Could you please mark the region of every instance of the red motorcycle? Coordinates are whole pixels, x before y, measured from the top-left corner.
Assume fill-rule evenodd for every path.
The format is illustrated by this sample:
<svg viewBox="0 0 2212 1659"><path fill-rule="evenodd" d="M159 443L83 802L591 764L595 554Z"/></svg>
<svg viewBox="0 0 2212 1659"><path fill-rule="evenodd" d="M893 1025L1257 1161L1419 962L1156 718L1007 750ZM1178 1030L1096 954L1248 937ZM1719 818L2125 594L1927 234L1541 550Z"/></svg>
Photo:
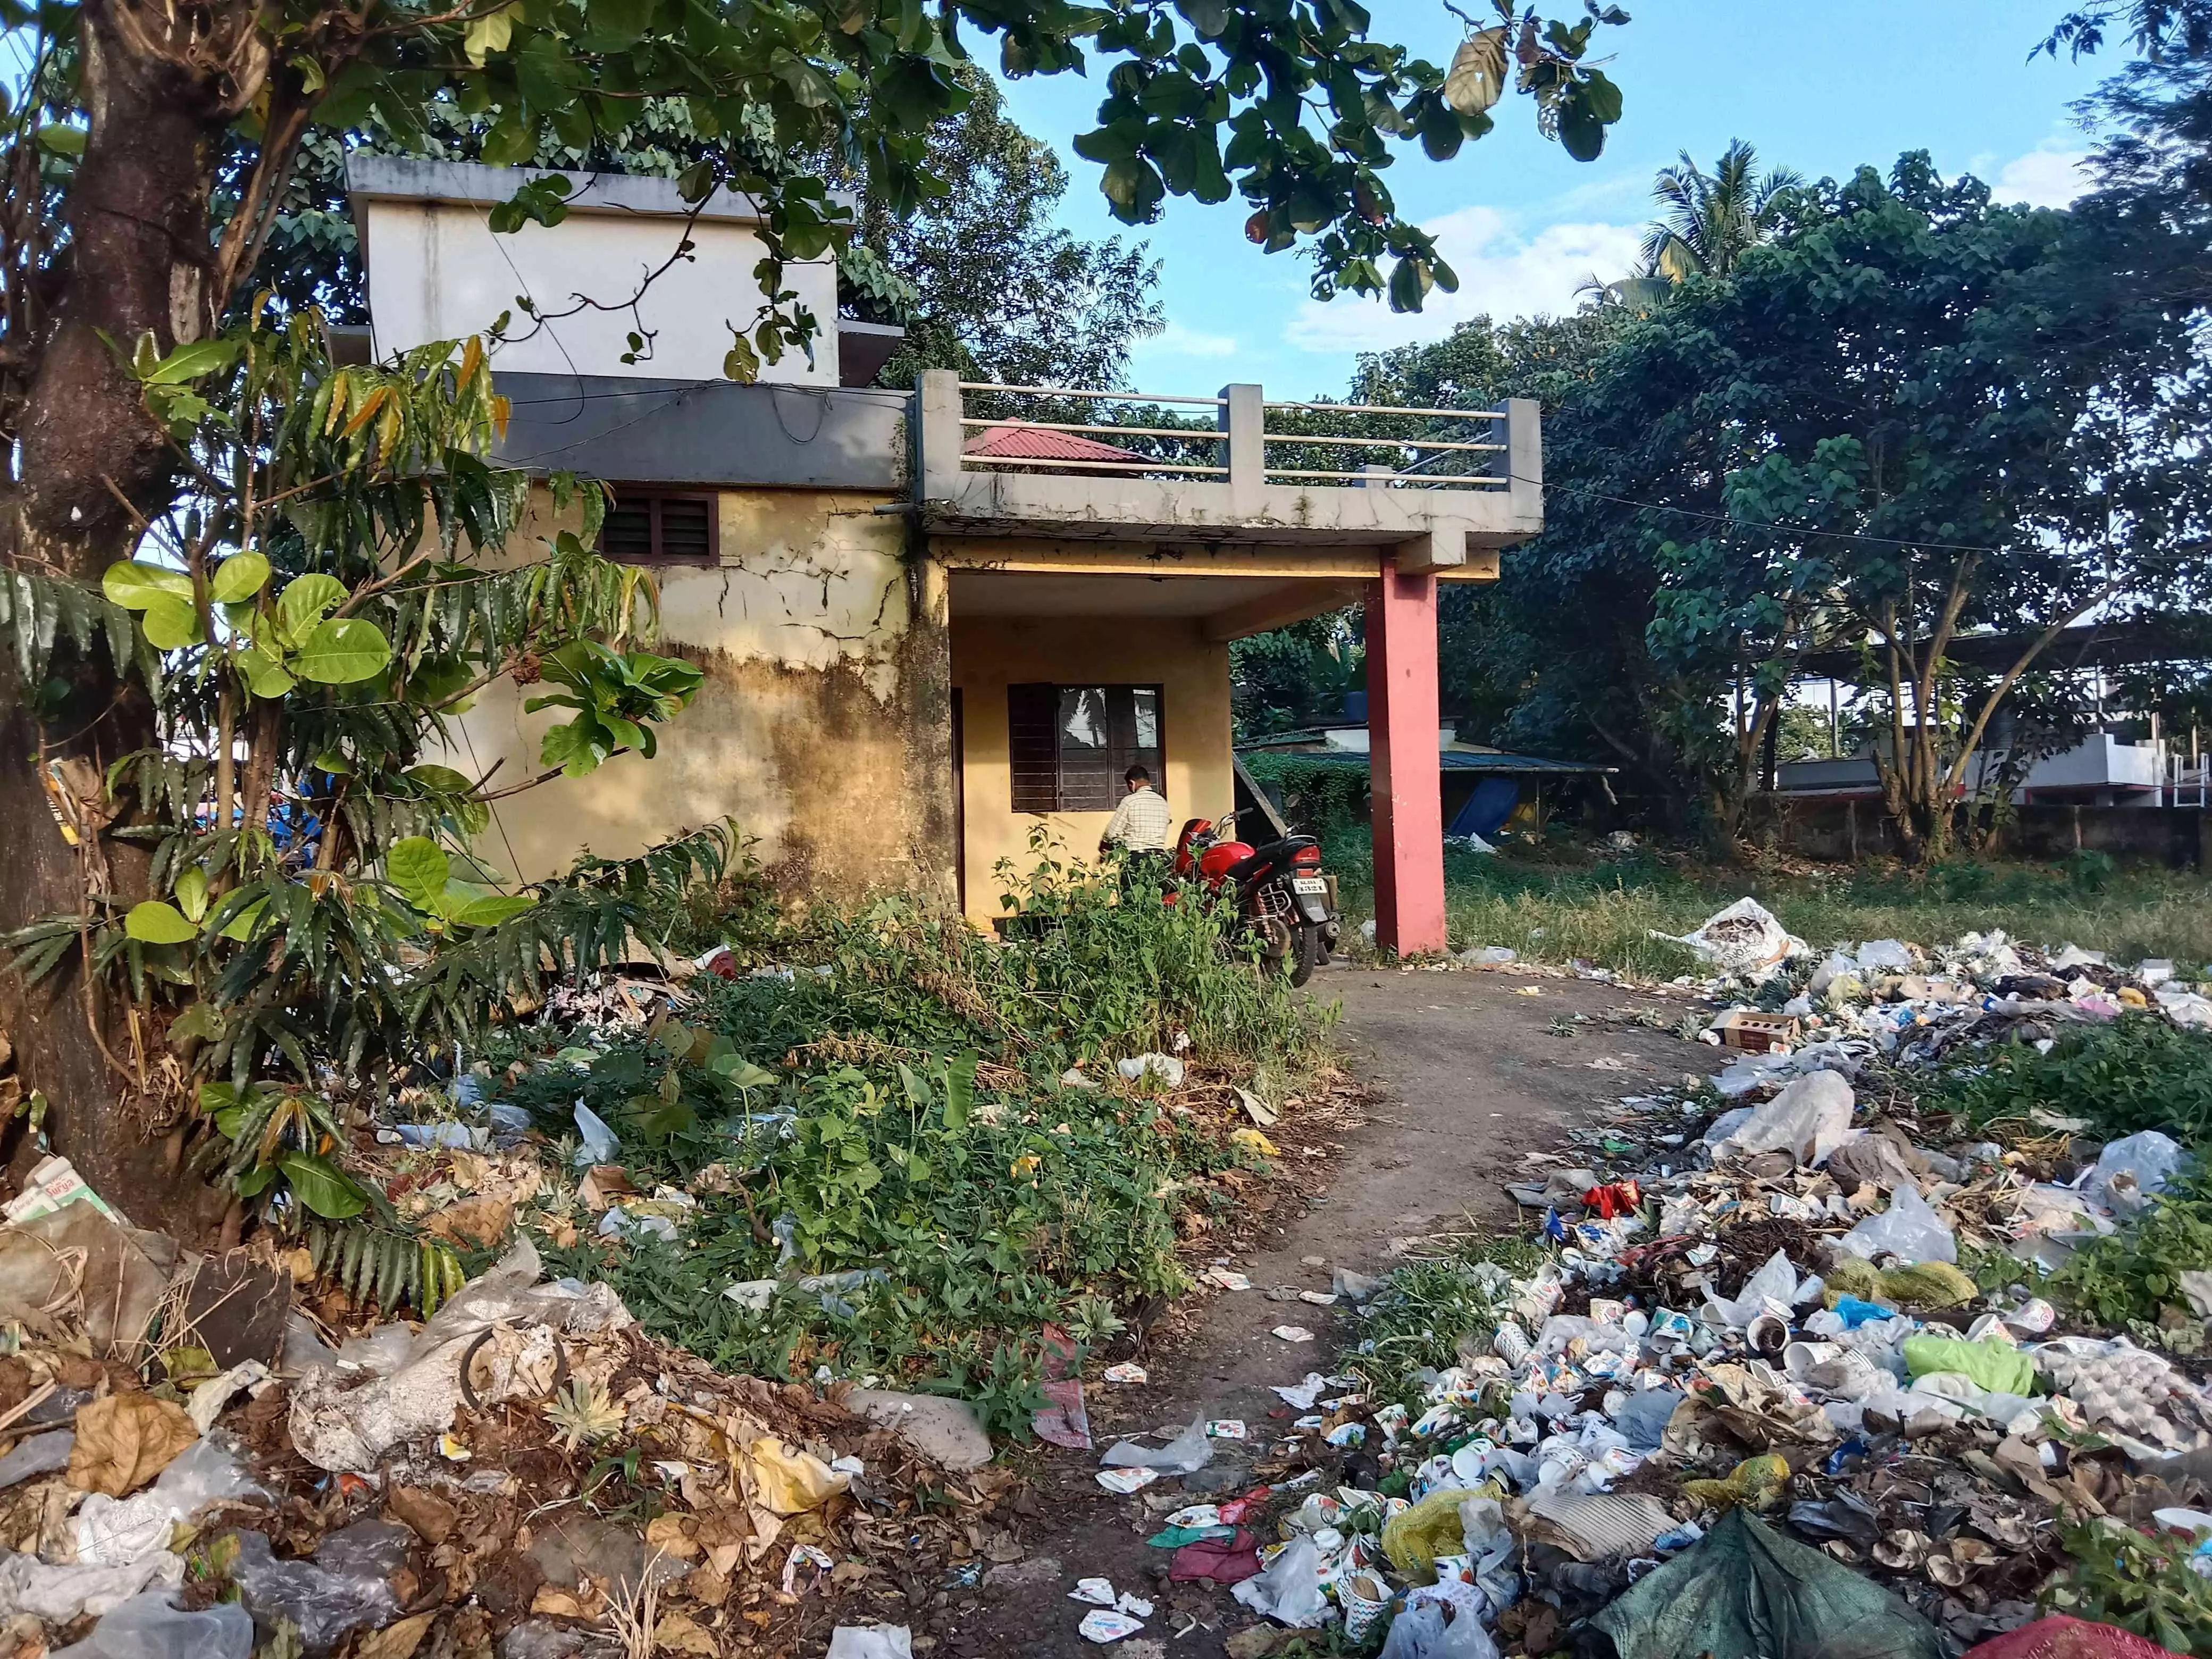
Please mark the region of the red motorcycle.
<svg viewBox="0 0 2212 1659"><path fill-rule="evenodd" d="M1303 987L1316 967L1326 964L1340 931L1330 880L1322 873L1320 848L1313 836L1292 836L1255 846L1236 836L1237 811L1214 821L1194 817L1182 827L1176 843L1174 867L1177 876L1218 893L1233 893L1241 927L1258 938L1264 961L1288 971L1291 984Z"/></svg>

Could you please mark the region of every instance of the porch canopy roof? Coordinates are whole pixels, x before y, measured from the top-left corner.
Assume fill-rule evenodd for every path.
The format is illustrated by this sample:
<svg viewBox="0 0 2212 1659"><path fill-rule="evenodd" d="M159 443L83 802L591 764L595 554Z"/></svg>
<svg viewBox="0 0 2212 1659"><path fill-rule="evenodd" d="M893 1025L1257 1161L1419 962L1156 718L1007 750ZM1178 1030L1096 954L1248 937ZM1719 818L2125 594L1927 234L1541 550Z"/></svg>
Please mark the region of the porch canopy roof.
<svg viewBox="0 0 2212 1659"><path fill-rule="evenodd" d="M956 617L1090 617L1121 622L1198 619L1206 639L1218 642L1246 637L1359 602L1380 574L1376 556L1335 549L1321 559L1310 550L1271 556L1249 549L1231 554L1194 551L1182 557L1163 555L1162 550L1036 549L1024 555L1000 544L940 544L933 550L948 567L951 612Z"/></svg>

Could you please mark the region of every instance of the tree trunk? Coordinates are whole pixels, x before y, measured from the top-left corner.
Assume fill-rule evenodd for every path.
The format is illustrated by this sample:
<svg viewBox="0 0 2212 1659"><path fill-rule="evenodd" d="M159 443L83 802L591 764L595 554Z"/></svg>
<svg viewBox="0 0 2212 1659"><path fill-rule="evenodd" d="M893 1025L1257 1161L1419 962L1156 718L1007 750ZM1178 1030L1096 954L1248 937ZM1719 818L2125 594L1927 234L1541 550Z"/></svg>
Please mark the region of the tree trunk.
<svg viewBox="0 0 2212 1659"><path fill-rule="evenodd" d="M40 356L15 429L15 477L1 532L10 563L96 585L108 564L132 556L144 522L167 507L176 485L170 446L107 341L126 354L149 333L161 353L206 335L225 297L208 293L216 144L232 111L251 100L266 73L266 50L249 10L109 3L86 5L79 28L89 132L65 210L70 229L69 265L47 336L20 343ZM0 929L83 908L88 869L123 902L144 894L146 856L128 842L95 842L88 865L58 833L40 781L40 763L79 755L100 769L155 739L151 708L142 688L117 680L103 652L77 658L58 647L51 695L33 705L10 672L0 684L0 834L10 852L0 888ZM88 999L78 966L70 963L35 988L0 977L0 1013L23 1085L48 1097L47 1137L94 1187L140 1224L198 1231L210 1194L167 1177L159 1147L146 1141L129 1072L136 1064L126 1018L113 998ZM16 1168L38 1156L35 1146L17 1147Z"/></svg>

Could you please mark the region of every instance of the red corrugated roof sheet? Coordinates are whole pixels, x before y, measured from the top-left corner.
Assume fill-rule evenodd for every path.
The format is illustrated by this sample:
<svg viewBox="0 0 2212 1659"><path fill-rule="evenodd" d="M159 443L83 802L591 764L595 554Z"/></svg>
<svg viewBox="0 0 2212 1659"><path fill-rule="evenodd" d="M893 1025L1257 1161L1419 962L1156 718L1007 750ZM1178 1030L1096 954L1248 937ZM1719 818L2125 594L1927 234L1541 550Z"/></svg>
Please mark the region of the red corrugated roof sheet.
<svg viewBox="0 0 2212 1659"><path fill-rule="evenodd" d="M1044 428L1016 420L984 429L965 443L964 453L1042 461L1068 460L1143 462L1145 456L1076 434Z"/></svg>

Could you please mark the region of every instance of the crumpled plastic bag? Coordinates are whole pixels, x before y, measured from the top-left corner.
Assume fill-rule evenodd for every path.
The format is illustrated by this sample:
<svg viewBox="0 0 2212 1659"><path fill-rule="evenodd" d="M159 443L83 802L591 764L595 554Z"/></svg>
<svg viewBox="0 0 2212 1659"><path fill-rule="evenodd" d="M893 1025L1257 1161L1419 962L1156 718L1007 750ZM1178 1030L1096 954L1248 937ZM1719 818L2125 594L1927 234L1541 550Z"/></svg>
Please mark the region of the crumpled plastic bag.
<svg viewBox="0 0 2212 1659"><path fill-rule="evenodd" d="M156 1585L174 1588L183 1582L184 1559L163 1550L127 1565L52 1565L29 1553L13 1553L0 1559L0 1616L30 1614L52 1627L65 1625L88 1614L100 1616Z"/></svg>
<svg viewBox="0 0 2212 1659"><path fill-rule="evenodd" d="M1930 1334L1907 1337L1902 1346L1906 1368L1915 1380L1935 1373L1953 1372L1963 1374L1987 1393L2026 1396L2031 1392L2036 1371L2035 1361L2011 1343L2002 1340L1963 1341Z"/></svg>
<svg viewBox="0 0 2212 1659"><path fill-rule="evenodd" d="M817 1508L850 1486L850 1476L830 1468L811 1453L788 1446L772 1436L752 1440L746 1450L746 1468L757 1501L778 1515L791 1515Z"/></svg>
<svg viewBox="0 0 2212 1659"><path fill-rule="evenodd" d="M1678 939L1701 958L1728 973L1746 975L1763 975L1793 953L1806 951L1805 942L1790 934L1769 910L1747 896L1714 914L1698 930Z"/></svg>
<svg viewBox="0 0 2212 1659"><path fill-rule="evenodd" d="M293 1386L289 1429L295 1449L313 1466L334 1472L370 1472L391 1444L448 1429L461 1399L459 1368L463 1352L473 1338L501 1324L527 1334L533 1330L591 1332L619 1328L634 1322L611 1285L567 1280L541 1284L542 1265L534 1246L524 1237L495 1267L449 1299L404 1350L404 1360L389 1371L370 1370L368 1381L332 1368L311 1369ZM489 1405L517 1392L520 1357L499 1355L490 1360L492 1377L476 1392ZM377 1350L375 1364L389 1365L396 1346L386 1342Z"/></svg>
<svg viewBox="0 0 2212 1659"><path fill-rule="evenodd" d="M1778 1311L1786 1316L1794 1302L1800 1277L1785 1251L1778 1249L1746 1283L1735 1298L1710 1297L1704 1310L1707 1320L1741 1330L1764 1312ZM1632 1352L1637 1339L1630 1338Z"/></svg>
<svg viewBox="0 0 2212 1659"><path fill-rule="evenodd" d="M1465 1502L1494 1496L1491 1492L1460 1487L1439 1487L1385 1522L1380 1539L1385 1554L1396 1570L1419 1584L1435 1582L1434 1559L1437 1556L1460 1553L1463 1548L1464 1529L1459 1509Z"/></svg>
<svg viewBox="0 0 2212 1659"><path fill-rule="evenodd" d="M1168 1445L1158 1449L1140 1446L1131 1441L1121 1441L1108 1448L1101 1458L1103 1467L1149 1468L1168 1474L1190 1474L1205 1466L1212 1456L1212 1443L1206 1432L1204 1411Z"/></svg>
<svg viewBox="0 0 2212 1659"><path fill-rule="evenodd" d="M1839 1255L1824 1277L1823 1302L1834 1309L1845 1297L1923 1312L1960 1305L1976 1300L1981 1293L1974 1280L1953 1263L1934 1261L1883 1271L1856 1255Z"/></svg>
<svg viewBox="0 0 2212 1659"><path fill-rule="evenodd" d="M1697 1545L1646 1576L1593 1618L1591 1624L1611 1638L1618 1653L1638 1659L1698 1659L1698 1655L1760 1655L1777 1659L1938 1659L1942 1650L1937 1629L1880 1585L1735 1510L1721 1518Z"/></svg>
<svg viewBox="0 0 2212 1659"><path fill-rule="evenodd" d="M134 1391L112 1395L80 1407L75 1421L76 1438L68 1468L67 1481L72 1487L120 1499L154 1479L201 1436L187 1411L173 1402Z"/></svg>
<svg viewBox="0 0 2212 1659"><path fill-rule="evenodd" d="M1496 1659L1498 1652L1493 1639L1476 1619L1463 1613L1446 1622L1446 1608L1432 1601L1409 1607L1393 1623L1378 1659Z"/></svg>
<svg viewBox="0 0 2212 1659"><path fill-rule="evenodd" d="M1237 1601L1257 1613L1296 1628L1311 1628L1323 1624L1330 1613L1322 1594L1320 1576L1322 1565L1320 1551L1310 1538L1301 1536L1291 1540L1261 1574L1235 1585L1231 1593Z"/></svg>
<svg viewBox="0 0 2212 1659"><path fill-rule="evenodd" d="M2123 1214L2132 1214L2147 1206L2150 1198L2164 1189L2188 1158L2183 1148L2168 1135L2149 1129L2107 1144L2079 1190L2090 1201Z"/></svg>
<svg viewBox="0 0 2212 1659"><path fill-rule="evenodd" d="M1787 1152L1800 1164L1819 1164L1849 1139L1855 1097L1850 1084L1836 1072L1820 1070L1796 1078L1713 1146L1715 1158L1745 1157L1775 1151Z"/></svg>
<svg viewBox="0 0 2212 1659"><path fill-rule="evenodd" d="M1791 1472L1786 1457L1769 1452L1741 1461L1726 1478L1690 1480L1682 1483L1682 1494L1705 1507L1733 1512L1738 1506L1762 1511L1773 1507L1786 1495Z"/></svg>
<svg viewBox="0 0 2212 1659"><path fill-rule="evenodd" d="M1884 1255L1894 1255L1908 1263L1938 1261L1956 1265L1957 1250L1954 1235L1912 1185L1899 1188L1887 1211L1862 1220L1836 1243L1869 1261Z"/></svg>
<svg viewBox="0 0 2212 1659"><path fill-rule="evenodd" d="M234 1452L211 1437L202 1439L170 1462L149 1489L119 1501L101 1492L88 1496L74 1517L77 1559L82 1564L115 1565L131 1564L162 1551L174 1526L210 1504L271 1496L249 1473Z"/></svg>
<svg viewBox="0 0 2212 1659"><path fill-rule="evenodd" d="M245 1608L234 1602L217 1603L200 1611L189 1611L173 1606L175 1591L164 1589L132 1596L105 1614L86 1639L56 1652L70 1659L251 1659L254 1633L252 1621Z"/></svg>
<svg viewBox="0 0 2212 1659"><path fill-rule="evenodd" d="M1124 1079L1132 1083L1140 1083L1149 1077L1156 1079L1162 1088L1171 1091L1180 1088L1184 1081L1185 1067L1183 1061L1172 1055L1154 1052L1150 1052L1115 1061L1117 1071Z"/></svg>
<svg viewBox="0 0 2212 1659"><path fill-rule="evenodd" d="M618 1139L610 1126L579 1097L574 1105L574 1116L581 1143L574 1158L574 1166L580 1168L611 1163L619 1145Z"/></svg>
<svg viewBox="0 0 2212 1659"><path fill-rule="evenodd" d="M398 1618L402 1607L389 1580L405 1562L411 1532L398 1524L370 1518L327 1534L311 1559L276 1559L265 1535L254 1530L236 1533L240 1548L230 1574L258 1627L272 1634L281 1620L295 1625L309 1655L326 1653L353 1630L380 1628Z"/></svg>

